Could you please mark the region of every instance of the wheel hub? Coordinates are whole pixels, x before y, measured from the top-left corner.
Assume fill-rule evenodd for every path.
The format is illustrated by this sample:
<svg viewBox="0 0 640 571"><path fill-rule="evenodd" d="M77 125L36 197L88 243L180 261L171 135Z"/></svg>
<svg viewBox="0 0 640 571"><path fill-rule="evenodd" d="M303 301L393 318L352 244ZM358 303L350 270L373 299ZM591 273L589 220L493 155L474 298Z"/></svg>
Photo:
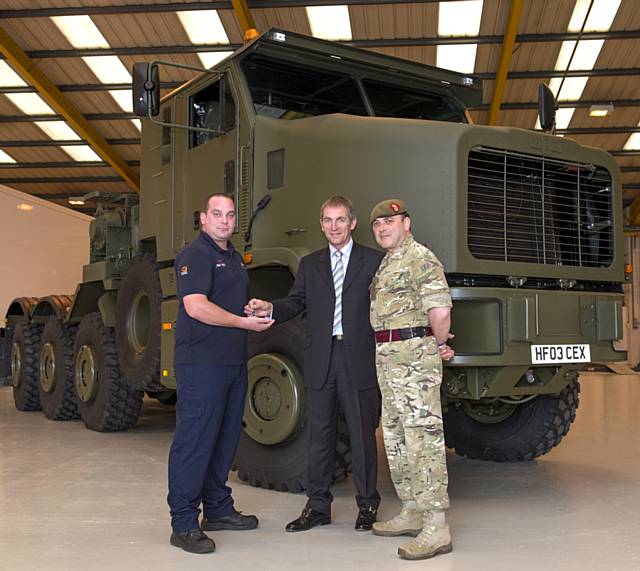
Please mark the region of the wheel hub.
<svg viewBox="0 0 640 571"><path fill-rule="evenodd" d="M89 345L82 345L79 350L75 359L74 378L75 389L79 399L84 402L88 402L94 399L98 391L99 377L95 349Z"/></svg>
<svg viewBox="0 0 640 571"><path fill-rule="evenodd" d="M248 391L243 420L244 430L252 439L262 444L274 445L285 441L297 432L304 419L304 391L301 375L296 365L290 360L282 355L273 353L265 353L252 357L248 363Z"/></svg>
<svg viewBox="0 0 640 571"><path fill-rule="evenodd" d="M464 412L472 419L484 424L496 424L502 422L511 416L519 405L502 402L496 398L495 400L474 402L464 400L461 405Z"/></svg>
<svg viewBox="0 0 640 571"><path fill-rule="evenodd" d="M14 342L11 347L11 382L13 387L15 388L19 387L21 380L22 358L22 354L20 346L18 343Z"/></svg>
<svg viewBox="0 0 640 571"><path fill-rule="evenodd" d="M150 333L151 307L149 296L144 289L139 289L135 294L132 300L126 323L128 343L130 347L135 354L140 355L146 350L149 342Z"/></svg>
<svg viewBox="0 0 640 571"><path fill-rule="evenodd" d="M45 392L50 393L55 389L56 381L55 373L56 371L56 364L54 348L52 344L47 342L43 346L41 350L39 363L40 377L40 385Z"/></svg>

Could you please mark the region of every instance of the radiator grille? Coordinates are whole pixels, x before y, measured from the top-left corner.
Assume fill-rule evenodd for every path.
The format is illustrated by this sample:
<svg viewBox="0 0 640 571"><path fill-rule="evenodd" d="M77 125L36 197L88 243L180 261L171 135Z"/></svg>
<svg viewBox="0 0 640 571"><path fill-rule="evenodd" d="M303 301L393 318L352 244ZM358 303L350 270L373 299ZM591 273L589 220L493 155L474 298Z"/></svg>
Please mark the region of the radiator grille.
<svg viewBox="0 0 640 571"><path fill-rule="evenodd" d="M479 259L586 267L605 267L611 264L613 255L612 200L611 176L605 168L590 165L484 147L475 147L469 152L468 175L468 247L473 256Z"/></svg>

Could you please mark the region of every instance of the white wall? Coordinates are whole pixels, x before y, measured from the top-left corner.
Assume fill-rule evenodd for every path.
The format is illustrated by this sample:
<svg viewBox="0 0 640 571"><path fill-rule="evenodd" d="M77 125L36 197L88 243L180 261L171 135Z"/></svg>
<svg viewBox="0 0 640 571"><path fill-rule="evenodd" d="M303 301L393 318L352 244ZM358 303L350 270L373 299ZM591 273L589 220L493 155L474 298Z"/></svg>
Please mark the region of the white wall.
<svg viewBox="0 0 640 571"><path fill-rule="evenodd" d="M16 297L25 296L39 297L51 294L73 294L82 276L82 266L89 261L89 225L91 217L4 186L0 184L0 326L4 325L4 317L11 301Z"/></svg>

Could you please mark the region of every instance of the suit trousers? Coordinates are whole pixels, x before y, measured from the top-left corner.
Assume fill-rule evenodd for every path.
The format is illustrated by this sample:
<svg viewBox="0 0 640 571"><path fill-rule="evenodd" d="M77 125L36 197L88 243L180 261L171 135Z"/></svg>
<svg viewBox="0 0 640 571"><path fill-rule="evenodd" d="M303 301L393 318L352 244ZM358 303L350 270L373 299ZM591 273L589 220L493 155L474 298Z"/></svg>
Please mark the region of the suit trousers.
<svg viewBox="0 0 640 571"><path fill-rule="evenodd" d="M169 487L168 502L174 531L183 532L199 528L199 507L202 502L204 518L216 518L231 514L235 510L230 488L226 485L228 475L238 445L247 387L247 367L241 366L176 365L177 402L176 407L176 428L169 456Z"/></svg>
<svg viewBox="0 0 640 571"><path fill-rule="evenodd" d="M334 472L337 436L338 402L346 418L351 442L353 479L357 490L356 503L361 508L377 508L380 502L380 496L377 490L377 448L375 434L380 404L378 387L359 391L353 386L347 371L344 342L333 339L329 370L324 386L320 390L307 389L310 436L306 487L308 499L307 507L324 514L330 515L333 496L329 490L334 480Z"/></svg>

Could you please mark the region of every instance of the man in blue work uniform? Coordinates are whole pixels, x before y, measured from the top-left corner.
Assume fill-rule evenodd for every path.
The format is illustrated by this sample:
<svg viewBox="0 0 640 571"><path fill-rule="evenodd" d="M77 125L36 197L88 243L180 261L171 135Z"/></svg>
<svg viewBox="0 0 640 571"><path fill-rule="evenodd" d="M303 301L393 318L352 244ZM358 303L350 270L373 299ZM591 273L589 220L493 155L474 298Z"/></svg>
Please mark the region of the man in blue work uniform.
<svg viewBox="0 0 640 571"><path fill-rule="evenodd" d="M264 317L244 316L243 309L248 297L248 275L241 256L228 240L235 227L235 204L228 195L214 193L207 200L200 218L202 230L199 236L179 253L176 259L177 286L180 303L176 328L175 369L177 390L176 429L169 456L169 502L173 532L170 539L171 544L192 553L208 553L214 551L216 545L202 530L246 530L258 527L257 517L244 515L235 510L231 491L226 482L239 439L247 385L247 331L265 331L274 321ZM202 529L198 520L201 502L203 507Z"/></svg>

